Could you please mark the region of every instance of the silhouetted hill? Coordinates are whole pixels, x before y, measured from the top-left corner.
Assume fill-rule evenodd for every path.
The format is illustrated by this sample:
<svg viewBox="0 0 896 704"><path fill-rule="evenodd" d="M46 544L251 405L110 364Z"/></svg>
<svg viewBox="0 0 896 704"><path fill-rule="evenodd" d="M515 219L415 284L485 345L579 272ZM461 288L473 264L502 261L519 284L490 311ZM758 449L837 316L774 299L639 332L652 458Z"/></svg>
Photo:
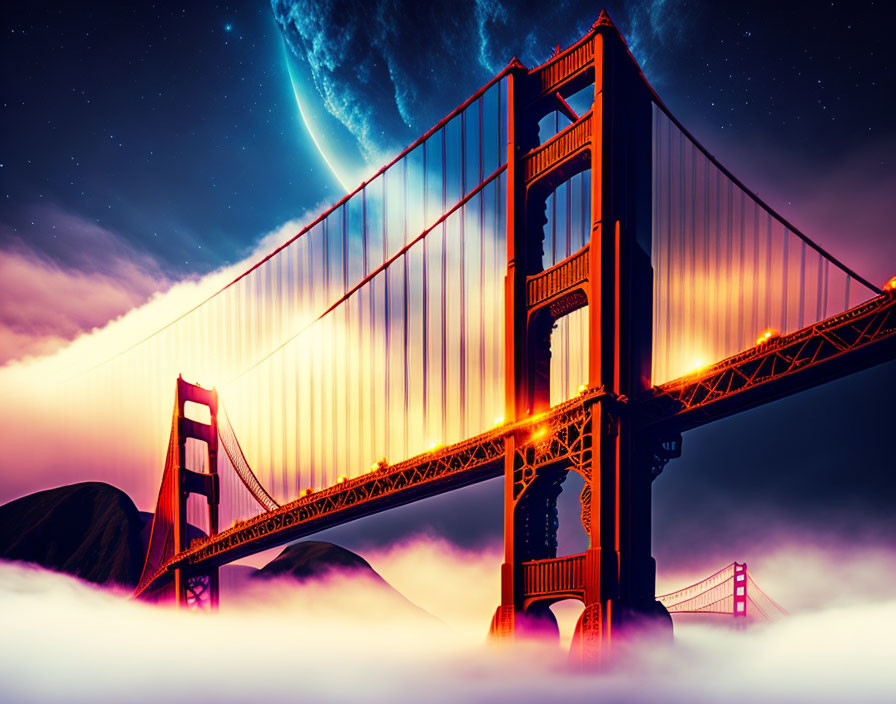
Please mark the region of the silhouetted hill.
<svg viewBox="0 0 896 704"><path fill-rule="evenodd" d="M322 576L335 569L344 572L359 572L384 582L378 573L359 555L332 543L319 541L302 541L286 547L277 557L254 574L254 578L268 578L290 576L300 580Z"/></svg>
<svg viewBox="0 0 896 704"><path fill-rule="evenodd" d="M403 605L428 618L434 618L431 614L412 603L378 574L363 557L332 543L320 541L303 541L288 546L273 560L250 576L254 580L290 577L300 581L323 577L333 572L352 578L356 577L368 580L382 589L384 594L397 600Z"/></svg>
<svg viewBox="0 0 896 704"><path fill-rule="evenodd" d="M43 491L17 499L0 507L0 559L34 563L45 568L62 572L96 583L135 587L142 569L153 517L152 513L140 512L127 494L113 486L99 482L85 482ZM383 589L381 593L422 614L430 615L409 601L390 585L360 555L328 542L304 541L286 547L276 558L259 570L239 565L224 566L223 572L233 572L223 579L237 587L250 581L287 577L300 581L323 577L334 571L348 576L365 579ZM203 534L196 527L188 526L188 540Z"/></svg>
<svg viewBox="0 0 896 704"><path fill-rule="evenodd" d="M20 498L0 507L0 559L30 562L100 584L112 583L125 586L135 586L142 568L146 538L141 534L148 531L147 514L141 514L126 493L112 486L98 482L85 482L43 491Z"/></svg>

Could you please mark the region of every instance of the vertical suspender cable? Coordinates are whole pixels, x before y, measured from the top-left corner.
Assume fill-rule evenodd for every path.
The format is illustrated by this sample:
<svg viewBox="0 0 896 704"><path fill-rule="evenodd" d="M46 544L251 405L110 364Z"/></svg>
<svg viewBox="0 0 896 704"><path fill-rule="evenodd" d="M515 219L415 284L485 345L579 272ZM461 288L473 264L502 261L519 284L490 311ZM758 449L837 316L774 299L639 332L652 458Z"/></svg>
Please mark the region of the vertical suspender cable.
<svg viewBox="0 0 896 704"><path fill-rule="evenodd" d="M781 333L789 331L788 324L788 278L789 270L788 251L789 229L785 227L784 232L783 263L783 293L782 306L783 310L782 327Z"/></svg>
<svg viewBox="0 0 896 704"><path fill-rule="evenodd" d="M447 257L447 219L441 225L442 236L440 289L441 323L441 408L442 442L448 442L447 419L447 340L449 327L447 321L446 287ZM442 127L441 133L442 200L441 214L447 212L447 198L446 127Z"/></svg>
<svg viewBox="0 0 896 704"><path fill-rule="evenodd" d="M805 286L806 249L806 244L804 240L800 240L801 244L800 259L799 297L798 300L799 307L798 320L798 328L802 329L804 326Z"/></svg>
<svg viewBox="0 0 896 704"><path fill-rule="evenodd" d="M428 275L429 257L428 237L424 237L422 244L422 286L421 290L422 300L421 342L422 352L422 377L421 381L422 399L421 407L423 432L425 438L431 440L433 434L429 424L429 301L429 288L430 284ZM422 218L424 227L429 227L429 216L428 212L429 198L429 181L427 157L428 140L422 144L422 183L423 187L422 210Z"/></svg>
<svg viewBox="0 0 896 704"><path fill-rule="evenodd" d="M386 411L383 420L384 436L383 440L386 453L391 453L391 423L395 421L393 413L391 387L391 326L392 322L390 312L391 300L390 273L387 269L383 274L384 290L384 322L385 340L384 389L385 407ZM383 174L382 193L382 240L383 262L389 258L388 205L388 198L387 184L389 172Z"/></svg>
<svg viewBox="0 0 896 704"><path fill-rule="evenodd" d="M461 420L460 434L465 437L467 433L466 403L467 389L466 365L467 361L466 348L466 262L465 229L467 205L463 205L459 211L459 259L460 281L460 335L459 368L460 378L459 382L460 398L459 416ZM460 114L460 187L461 198L466 195L466 110Z"/></svg>
<svg viewBox="0 0 896 704"><path fill-rule="evenodd" d="M403 271L403 285L402 306L403 324L402 353L404 370L403 377L403 419L402 460L408 456L409 406L409 310L409 303L408 299L410 294L408 260L409 253L405 253L402 257ZM408 221L408 210L407 201L408 197L407 168L408 158L402 160L403 168L402 172L403 190L403 222L404 232L403 245L407 245L410 240Z"/></svg>
<svg viewBox="0 0 896 704"><path fill-rule="evenodd" d="M486 347L485 343L484 300L483 294L485 283L484 261L485 245L485 238L484 215L485 195L481 190L477 197L479 208L479 281L478 291L479 351L479 375L475 382L478 390L478 401L477 410L479 415L475 426L478 430L483 427L484 416L486 369L485 361ZM477 100L478 110L478 186L484 180L483 165L483 98Z"/></svg>

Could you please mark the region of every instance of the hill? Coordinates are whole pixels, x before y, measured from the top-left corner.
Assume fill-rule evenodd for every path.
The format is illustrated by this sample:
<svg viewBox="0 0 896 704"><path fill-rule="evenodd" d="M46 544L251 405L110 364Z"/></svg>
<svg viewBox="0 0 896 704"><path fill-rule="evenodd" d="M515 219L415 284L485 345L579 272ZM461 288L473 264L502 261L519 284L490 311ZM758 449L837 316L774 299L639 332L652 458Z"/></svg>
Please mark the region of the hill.
<svg viewBox="0 0 896 704"><path fill-rule="evenodd" d="M30 562L46 568L70 574L91 582L132 587L136 585L142 567L146 538L143 533L148 529L147 514L141 514L127 494L112 486L98 482L86 482L46 490L17 499L0 507L0 559Z"/></svg>

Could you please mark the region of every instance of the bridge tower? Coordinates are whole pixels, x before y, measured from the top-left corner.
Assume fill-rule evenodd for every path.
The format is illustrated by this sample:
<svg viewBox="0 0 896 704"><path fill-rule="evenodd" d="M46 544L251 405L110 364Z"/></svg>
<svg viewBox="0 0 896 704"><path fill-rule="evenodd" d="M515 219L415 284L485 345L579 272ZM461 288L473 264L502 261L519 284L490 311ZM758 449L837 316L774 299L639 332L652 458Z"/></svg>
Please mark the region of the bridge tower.
<svg viewBox="0 0 896 704"><path fill-rule="evenodd" d="M189 547L187 509L190 494L203 495L207 500L209 535L218 533L220 493L220 485L217 470L218 436L217 422L218 404L217 391L186 382L180 375L177 380L174 414L165 469L153 521L147 554L138 589L146 582L152 581L155 572L170 558L183 552ZM214 567L203 575L188 574L181 568L173 568L173 580L166 583L175 590L173 596L177 607L206 602L211 608L216 608L219 600L219 581L218 568ZM205 443L208 473L198 472L187 466L187 439L194 439ZM192 403L208 407L210 421L206 423L186 417L186 403ZM170 591L156 596L171 598Z"/></svg>
<svg viewBox="0 0 896 704"><path fill-rule="evenodd" d="M667 611L655 601L655 565L650 549L652 477L668 458L677 454L680 438L652 439L639 430L626 402L650 386L652 310L651 227L652 94L616 28L604 11L587 36L532 72L515 61L508 79L508 155L507 272L505 282L505 417L512 422L533 418L534 433L508 433L505 455L505 559L502 568L501 602L492 621L491 634L498 638L521 634L533 627L557 630L549 606L562 598L579 598L586 604L574 636L573 651L588 661L598 656L625 627L640 620L672 625ZM579 450L563 463L538 462L538 436L554 430L538 429L537 418L550 407L550 333L558 318L587 305L589 326L588 386L601 392L586 402L586 422ZM589 168L591 172L591 233L589 243L577 253L545 270L542 264L546 198L558 185ZM557 497L569 469L584 477L582 521L591 545L583 555L557 557ZM552 139L539 144L538 122L558 108L573 122ZM564 99L593 84L594 102L590 113L575 116Z"/></svg>
<svg viewBox="0 0 896 704"><path fill-rule="evenodd" d="M733 594L733 614L734 618L745 618L747 615L747 602L748 596L747 591L748 587L747 582L747 567L746 563L738 563L734 562L734 569Z"/></svg>

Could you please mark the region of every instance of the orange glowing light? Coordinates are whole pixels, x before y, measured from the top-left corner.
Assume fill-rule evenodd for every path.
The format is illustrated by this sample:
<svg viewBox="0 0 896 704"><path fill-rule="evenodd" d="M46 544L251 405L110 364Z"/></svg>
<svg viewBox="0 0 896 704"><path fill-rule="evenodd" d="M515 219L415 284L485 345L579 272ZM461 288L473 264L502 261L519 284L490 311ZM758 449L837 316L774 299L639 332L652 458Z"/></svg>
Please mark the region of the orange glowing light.
<svg viewBox="0 0 896 704"><path fill-rule="evenodd" d="M429 451L434 451L439 449L443 446L440 442L436 441L433 441L429 446Z"/></svg>
<svg viewBox="0 0 896 704"><path fill-rule="evenodd" d="M578 390L578 394L581 395L588 391L588 385L584 383L579 385Z"/></svg>
<svg viewBox="0 0 896 704"><path fill-rule="evenodd" d="M896 276L894 276L886 282L883 287L883 290L888 291L896 291Z"/></svg>
<svg viewBox="0 0 896 704"><path fill-rule="evenodd" d="M546 436L547 434L547 429L544 427L540 427L533 432L531 437L531 441L536 441Z"/></svg>
<svg viewBox="0 0 896 704"><path fill-rule="evenodd" d="M695 358L691 363L689 373L696 373L702 370L708 366L708 363L704 359L700 358Z"/></svg>
<svg viewBox="0 0 896 704"><path fill-rule="evenodd" d="M776 330L768 329L763 332L756 340L756 344L759 345L768 342L773 338L781 336Z"/></svg>
<svg viewBox="0 0 896 704"><path fill-rule="evenodd" d="M346 477L344 476L338 476L336 479L336 483L339 484L343 483L346 481Z"/></svg>
<svg viewBox="0 0 896 704"><path fill-rule="evenodd" d="M299 494L299 498L301 498L311 494L315 491L313 488L306 488L301 490Z"/></svg>
<svg viewBox="0 0 896 704"><path fill-rule="evenodd" d="M505 420L503 416L499 416L494 419L494 421L493 425L496 427L501 425L504 424Z"/></svg>

